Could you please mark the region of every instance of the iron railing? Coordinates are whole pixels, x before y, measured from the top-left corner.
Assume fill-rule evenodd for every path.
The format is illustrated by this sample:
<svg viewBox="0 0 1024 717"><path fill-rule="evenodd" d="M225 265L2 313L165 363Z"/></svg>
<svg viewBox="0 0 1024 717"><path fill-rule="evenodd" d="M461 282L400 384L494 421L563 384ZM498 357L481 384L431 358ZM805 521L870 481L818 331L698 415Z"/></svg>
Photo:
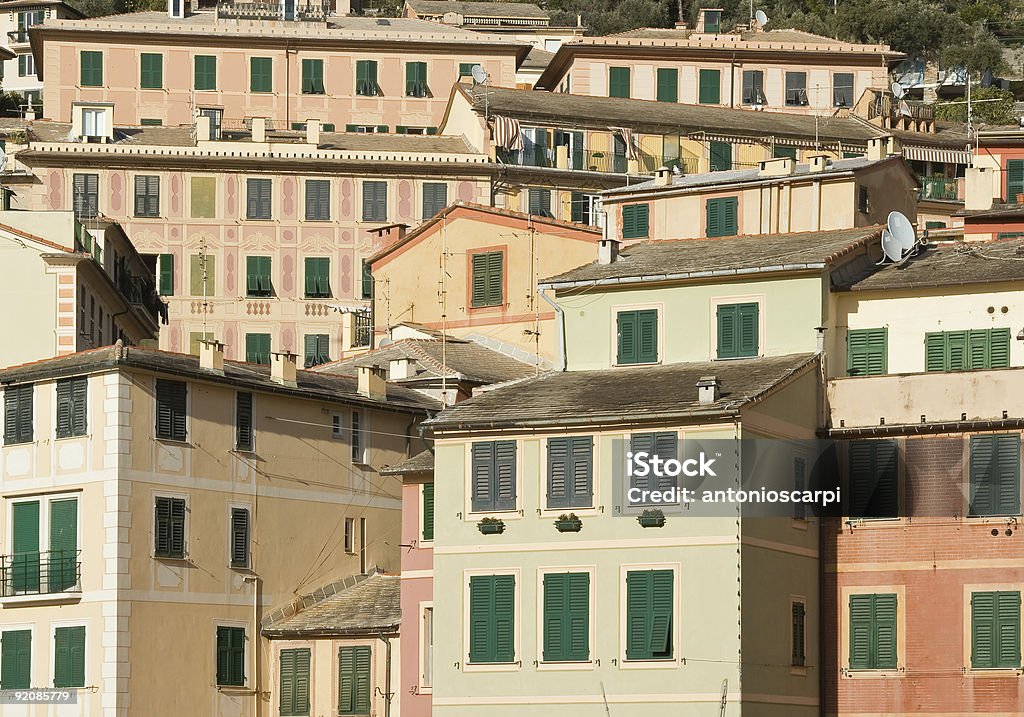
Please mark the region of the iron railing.
<svg viewBox="0 0 1024 717"><path fill-rule="evenodd" d="M957 179L939 176L918 176L922 188L919 191L919 199L954 200L959 200L959 191Z"/></svg>
<svg viewBox="0 0 1024 717"><path fill-rule="evenodd" d="M352 345L353 348L357 348L370 347L372 343L373 329L372 315L368 312L360 312L354 314Z"/></svg>
<svg viewBox="0 0 1024 717"><path fill-rule="evenodd" d="M81 573L80 550L58 550L41 552L17 553L10 555L0 556L0 596L7 597L22 595L42 595L81 591Z"/></svg>
<svg viewBox="0 0 1024 717"><path fill-rule="evenodd" d="M868 120L883 116L893 122L906 117L915 121L935 121L935 111L933 105L911 100L903 99L899 100L888 95L878 95L868 106Z"/></svg>
<svg viewBox="0 0 1024 717"><path fill-rule="evenodd" d="M29 43L29 36L27 30L15 30L13 31L7 31L7 36L10 43Z"/></svg>
<svg viewBox="0 0 1024 717"><path fill-rule="evenodd" d="M286 3L268 2L247 2L243 0L236 1L218 2L217 7L217 17L221 19L252 20L293 20L315 22L324 22L331 13L330 3L322 0L308 0L304 2Z"/></svg>

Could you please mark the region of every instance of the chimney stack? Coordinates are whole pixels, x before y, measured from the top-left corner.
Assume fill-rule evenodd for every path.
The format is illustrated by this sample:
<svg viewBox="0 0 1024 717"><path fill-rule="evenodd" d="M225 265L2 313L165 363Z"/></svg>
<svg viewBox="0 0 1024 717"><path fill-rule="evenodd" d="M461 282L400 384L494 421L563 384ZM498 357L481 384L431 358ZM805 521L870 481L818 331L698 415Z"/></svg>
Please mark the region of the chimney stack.
<svg viewBox="0 0 1024 717"><path fill-rule="evenodd" d="M672 182L672 170L666 166L660 166L655 173L655 186L669 186Z"/></svg>
<svg viewBox="0 0 1024 717"><path fill-rule="evenodd" d="M902 149L897 139L890 135L877 137L868 140L867 157L870 160L881 160L900 153Z"/></svg>
<svg viewBox="0 0 1024 717"><path fill-rule="evenodd" d="M797 163L792 158L786 157L779 157L760 161L758 177L773 177L794 175Z"/></svg>
<svg viewBox="0 0 1024 717"><path fill-rule="evenodd" d="M996 189L996 178L998 174L998 169L981 166L975 166L966 168L964 182L965 210L988 210L992 208L993 201L1000 191ZM1016 196L1011 196L1006 198L1009 203L1016 203Z"/></svg>
<svg viewBox="0 0 1024 717"><path fill-rule="evenodd" d="M416 373L416 363L414 359L407 357L392 359L389 363L389 369L388 374L389 380L399 380L413 377Z"/></svg>
<svg viewBox="0 0 1024 717"><path fill-rule="evenodd" d="M214 339L204 339L200 341L200 368L206 370L223 374L224 368L224 344Z"/></svg>
<svg viewBox="0 0 1024 717"><path fill-rule="evenodd" d="M825 154L812 154L807 157L810 172L815 173L822 172L830 166L831 160L829 156Z"/></svg>
<svg viewBox="0 0 1024 717"><path fill-rule="evenodd" d="M196 120L197 142L207 142L211 140L211 133L212 129L211 122L211 117L208 115L199 115Z"/></svg>
<svg viewBox="0 0 1024 717"><path fill-rule="evenodd" d="M266 142L266 118L258 117L254 117L251 121L251 137L253 142L262 143Z"/></svg>
<svg viewBox="0 0 1024 717"><path fill-rule="evenodd" d="M714 375L702 377L697 383L699 403L705 405L711 404L719 400L721 384Z"/></svg>
<svg viewBox="0 0 1024 717"><path fill-rule="evenodd" d="M314 146L315 147L319 146L320 142L321 123L319 119L307 119L305 124L306 138L306 143Z"/></svg>
<svg viewBox="0 0 1024 717"><path fill-rule="evenodd" d="M613 263L618 257L620 244L619 240L609 237L605 237L599 240L598 253L598 264L605 265Z"/></svg>
<svg viewBox="0 0 1024 717"><path fill-rule="evenodd" d="M287 386L294 387L297 385L297 358L296 354L285 351L271 353L271 379L276 383Z"/></svg>
<svg viewBox="0 0 1024 717"><path fill-rule="evenodd" d="M359 366L358 371L358 393L366 398L382 400L386 398L387 388L387 382L382 368L375 366Z"/></svg>

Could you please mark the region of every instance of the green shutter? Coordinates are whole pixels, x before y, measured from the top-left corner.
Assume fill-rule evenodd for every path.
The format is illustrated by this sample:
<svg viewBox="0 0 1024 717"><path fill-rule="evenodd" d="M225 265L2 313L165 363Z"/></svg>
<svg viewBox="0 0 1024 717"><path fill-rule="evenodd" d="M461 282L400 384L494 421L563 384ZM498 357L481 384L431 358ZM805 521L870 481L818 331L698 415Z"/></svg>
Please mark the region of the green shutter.
<svg viewBox="0 0 1024 717"><path fill-rule="evenodd" d="M850 616L850 670L879 669L895 669L897 665L897 596L893 594L859 594L850 596L849 604Z"/></svg>
<svg viewBox="0 0 1024 717"><path fill-rule="evenodd" d="M475 575L470 577L470 664L514 662L514 616L515 578L511 575L497 575L485 576Z"/></svg>
<svg viewBox="0 0 1024 717"><path fill-rule="evenodd" d="M142 53L140 57L140 86L145 89L161 89L163 86L162 77L163 79L162 66L163 55L154 53Z"/></svg>
<svg viewBox="0 0 1024 717"><path fill-rule="evenodd" d="M31 667L31 630L8 630L0 633L0 690L20 690L32 688Z"/></svg>
<svg viewBox="0 0 1024 717"><path fill-rule="evenodd" d="M897 665L897 598L895 594L880 594L874 596L874 611L875 629L874 633L875 651L875 669L895 669Z"/></svg>
<svg viewBox="0 0 1024 717"><path fill-rule="evenodd" d="M1006 161L1007 187L1007 193L1006 200L1011 203L1015 202L1018 194L1024 193L1024 160L1018 159L1015 159Z"/></svg>
<svg viewBox="0 0 1024 717"><path fill-rule="evenodd" d="M244 451L252 451L254 446L253 425L253 399L251 393L239 391L236 395L236 449Z"/></svg>
<svg viewBox="0 0 1024 717"><path fill-rule="evenodd" d="M246 345L246 362L251 363L265 365L269 365L270 361L271 345L271 334L257 334L251 333L246 335L245 339Z"/></svg>
<svg viewBox="0 0 1024 717"><path fill-rule="evenodd" d="M216 631L217 649L216 676L216 684L222 686L244 686L245 682L244 668L245 658L245 629L241 627L218 626Z"/></svg>
<svg viewBox="0 0 1024 717"><path fill-rule="evenodd" d="M74 626L72 627L59 627L54 629L54 687L60 688L77 687L85 687L85 626Z"/></svg>
<svg viewBox="0 0 1024 717"><path fill-rule="evenodd" d="M159 255L158 282L158 288L160 296L172 296L174 293L174 258L173 254L165 253Z"/></svg>
<svg viewBox="0 0 1024 717"><path fill-rule="evenodd" d="M722 171L731 170L733 166L732 155L732 144L728 142L718 141L709 141L709 165L710 171Z"/></svg>
<svg viewBox="0 0 1024 717"><path fill-rule="evenodd" d="M339 715L369 715L371 699L371 649L367 646L339 648Z"/></svg>
<svg viewBox="0 0 1024 717"><path fill-rule="evenodd" d="M377 82L377 62L370 60L359 60L356 64L356 94L364 96L375 96L380 94Z"/></svg>
<svg viewBox="0 0 1024 717"><path fill-rule="evenodd" d="M434 483L425 483L422 487L422 540L431 542L434 538Z"/></svg>
<svg viewBox="0 0 1024 717"><path fill-rule="evenodd" d="M847 375L877 375L887 373L887 329L883 327L872 329L852 329L847 331Z"/></svg>
<svg viewBox="0 0 1024 717"><path fill-rule="evenodd" d="M927 333L925 339L925 365L926 371L942 371L946 370L945 340L945 335L941 332L936 332L932 333Z"/></svg>
<svg viewBox="0 0 1024 717"><path fill-rule="evenodd" d="M302 77L301 92L304 94L325 94L323 76L323 69L324 63L322 59L303 59L301 66Z"/></svg>
<svg viewBox="0 0 1024 717"><path fill-rule="evenodd" d="M972 594L971 602L972 616L972 667L976 669L1011 668L1019 668L1021 663L1020 642L1020 625L1021 595L1019 591L1003 591L999 592L977 592Z"/></svg>
<svg viewBox="0 0 1024 717"><path fill-rule="evenodd" d="M372 263L367 259L363 259L361 263L361 298L366 300L373 299L373 288Z"/></svg>
<svg viewBox="0 0 1024 717"><path fill-rule="evenodd" d="M632 204L622 206L622 236L627 239L634 238L645 238L649 236L649 204Z"/></svg>
<svg viewBox="0 0 1024 717"><path fill-rule="evenodd" d="M626 659L631 660L671 659L673 653L673 603L674 575L671 570L651 570L647 571L632 571L627 573L626 620Z"/></svg>
<svg viewBox="0 0 1024 717"><path fill-rule="evenodd" d="M306 257L305 262L305 298L329 298L331 294L330 283L330 259L326 257Z"/></svg>
<svg viewBox="0 0 1024 717"><path fill-rule="evenodd" d="M57 419L56 434L57 438L63 438L86 435L87 426L87 397L88 381L86 377L76 377L57 381Z"/></svg>
<svg viewBox="0 0 1024 717"><path fill-rule="evenodd" d="M413 97L427 97L429 94L427 83L427 64L424 62L406 62L406 86L405 95Z"/></svg>
<svg viewBox="0 0 1024 717"><path fill-rule="evenodd" d="M706 236L710 238L726 236L735 236L738 232L738 197L726 197L722 198L706 199Z"/></svg>
<svg viewBox="0 0 1024 717"><path fill-rule="evenodd" d="M773 149L773 158L789 158L795 161L797 160L797 147L785 147L776 145Z"/></svg>
<svg viewBox="0 0 1024 717"><path fill-rule="evenodd" d="M993 328L988 330L989 336L988 347L988 363L986 367L991 369L1006 368L1010 366L1009 358L1011 333L1009 328Z"/></svg>
<svg viewBox="0 0 1024 717"><path fill-rule="evenodd" d="M701 104L720 104L721 100L720 86L721 84L721 74L720 70L708 69L700 69L699 74L698 102Z"/></svg>
<svg viewBox="0 0 1024 717"><path fill-rule="evenodd" d="M631 93L630 71L630 67L611 67L609 70L609 97L629 98Z"/></svg>
<svg viewBox="0 0 1024 717"><path fill-rule="evenodd" d="M751 302L741 304L719 305L717 311L718 338L717 345L717 358L756 357L759 353L759 304Z"/></svg>
<svg viewBox="0 0 1024 717"><path fill-rule="evenodd" d="M543 580L543 661L548 662L583 662L589 660L589 601L590 577L588 573L546 573Z"/></svg>
<svg viewBox="0 0 1024 717"><path fill-rule="evenodd" d="M658 317L657 310L622 311L617 314L617 364L654 363L658 361Z"/></svg>
<svg viewBox="0 0 1024 717"><path fill-rule="evenodd" d="M80 86L99 87L103 85L103 53L99 51L80 51Z"/></svg>
<svg viewBox="0 0 1024 717"><path fill-rule="evenodd" d="M272 295L271 269L271 256L247 256L246 260L247 270L247 295L255 297L268 297Z"/></svg>
<svg viewBox="0 0 1024 717"><path fill-rule="evenodd" d="M547 508L580 508L591 507L593 502L593 439L590 435L577 437L548 439L547 450Z"/></svg>
<svg viewBox="0 0 1024 717"><path fill-rule="evenodd" d="M657 101L674 103L678 102L678 70L673 68L657 68L657 82L656 97Z"/></svg>
<svg viewBox="0 0 1024 717"><path fill-rule="evenodd" d="M472 493L472 508L473 512L494 511L510 511L516 509L516 443L511 441L473 443L471 451Z"/></svg>
<svg viewBox="0 0 1024 717"><path fill-rule="evenodd" d="M11 581L15 592L37 593L40 589L40 501L15 502L11 507L12 525L12 534Z"/></svg>
<svg viewBox="0 0 1024 717"><path fill-rule="evenodd" d="M851 670L869 669L873 667L871 650L873 629L873 595L851 595L849 600L850 622L849 636L850 644L850 652L849 665Z"/></svg>
<svg viewBox="0 0 1024 717"><path fill-rule="evenodd" d="M310 650L306 648L281 650L279 657L280 702L279 707L279 714L283 717L292 717L309 715L310 668Z"/></svg>
<svg viewBox="0 0 1024 717"><path fill-rule="evenodd" d="M50 531L48 575L48 588L50 592L62 592L75 588L78 581L77 569L78 561L78 502L75 498L50 501Z"/></svg>
<svg viewBox="0 0 1024 717"><path fill-rule="evenodd" d="M995 328L940 332L928 332L925 338L925 371L959 371L963 370L1005 368L1009 367L1010 330L1006 328Z"/></svg>
<svg viewBox="0 0 1024 717"><path fill-rule="evenodd" d="M476 307L501 306L503 299L503 251L472 254L471 261L472 278L471 283L471 306Z"/></svg>
<svg viewBox="0 0 1024 717"><path fill-rule="evenodd" d="M1000 434L1002 435L972 436L970 443L970 502L969 515L976 516L1017 515L1020 511L1020 438L1018 434Z"/></svg>
<svg viewBox="0 0 1024 717"><path fill-rule="evenodd" d="M186 384L181 382L158 379L156 383L157 416L156 427L156 434L158 438L182 441L186 440L186 419L187 391Z"/></svg>
<svg viewBox="0 0 1024 717"><path fill-rule="evenodd" d="M217 58L214 56L201 56L197 55L194 59L194 86L195 90L216 90L216 62Z"/></svg>
<svg viewBox="0 0 1024 717"><path fill-rule="evenodd" d="M619 311L617 315L617 364L631 364L638 363L637 346L638 320L636 311Z"/></svg>
<svg viewBox="0 0 1024 717"><path fill-rule="evenodd" d="M272 58L264 57L250 57L250 92L268 93L273 91L272 72L273 63Z"/></svg>
<svg viewBox="0 0 1024 717"><path fill-rule="evenodd" d="M849 488L851 495L851 505L850 516L858 518L894 518L899 516L899 488L898 445L895 440L864 440L851 442L849 446L848 464Z"/></svg>

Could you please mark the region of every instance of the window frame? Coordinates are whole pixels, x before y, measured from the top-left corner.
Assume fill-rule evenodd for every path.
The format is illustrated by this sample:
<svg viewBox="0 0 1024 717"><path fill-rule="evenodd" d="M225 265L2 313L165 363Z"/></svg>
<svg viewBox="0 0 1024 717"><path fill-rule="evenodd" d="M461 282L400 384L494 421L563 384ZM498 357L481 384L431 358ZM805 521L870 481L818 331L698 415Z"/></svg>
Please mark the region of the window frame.
<svg viewBox="0 0 1024 717"><path fill-rule="evenodd" d="M462 647L464 672L483 672L518 671L522 669L523 657L521 640L522 630L522 581L520 568L499 569L476 569L463 571L463 642ZM471 580L475 577L498 577L501 576L510 576L514 579L513 592L512 637L512 660L507 662L472 662L470 656L470 648L472 636L471 611ZM494 615L493 608L489 614Z"/></svg>
<svg viewBox="0 0 1024 717"><path fill-rule="evenodd" d="M1024 664L1021 659L1024 648L1024 630L1021 625L1024 621L1024 605L1018 606L1017 643L1018 661L1017 666L975 666L974 653L975 635L974 598L976 594L987 594L1016 593L1019 600L1024 600L1024 584L1011 582L1003 583L967 584L963 586L963 615L965 627L963 645L963 665L967 673L973 673L979 676L995 676L1003 674L1011 674L1016 675ZM992 662L999 662L994 654ZM994 636L998 635L998 631L994 631ZM997 647L994 640L993 648Z"/></svg>
<svg viewBox="0 0 1024 717"><path fill-rule="evenodd" d="M467 285L469 310L499 308L504 306L507 293L507 274L505 270L507 247L487 247L471 250L468 254L468 278ZM485 257L482 261L486 264L481 269L483 273L483 295L479 297L475 288L477 272L476 262L478 257ZM494 257L498 257L498 274L500 291L496 302L493 298L492 291L493 274L495 270L491 263Z"/></svg>
<svg viewBox="0 0 1024 717"><path fill-rule="evenodd" d="M189 560L190 504L188 493L165 491L161 490L152 492L152 507L151 514L152 518L151 531L153 538L150 544L150 557L156 560L185 561ZM165 551L158 550L158 520L157 513L159 500L171 500L170 507L173 511L174 502L179 501L183 504L182 533L182 551L174 551L173 538L169 537L168 542L169 548ZM173 522L173 515L168 519Z"/></svg>
<svg viewBox="0 0 1024 717"><path fill-rule="evenodd" d="M650 563L622 564L619 568L619 668L626 669L676 668L681 662L681 571L681 563ZM673 602L671 631L669 635L672 643L672 656L668 658L640 659L627 659L628 631L628 573L646 571L671 571L673 575Z"/></svg>
<svg viewBox="0 0 1024 717"><path fill-rule="evenodd" d="M536 644L538 648L538 656L536 668L539 671L558 671L591 670L596 668L597 659L594 655L597 636L596 589L596 566L592 564L543 567L537 569L536 578L536 616ZM588 594L587 599L588 611L587 620L588 658L584 660L545 660L544 652L546 625L545 601L546 595L544 582L546 577L553 574L584 574L588 576Z"/></svg>
<svg viewBox="0 0 1024 717"><path fill-rule="evenodd" d="M214 633L214 654L215 678L214 683L218 688L223 687L236 688L245 687L248 683L249 679L247 667L250 641L247 625L241 622L223 621L216 621ZM238 657L240 664L236 666L241 670L240 680L222 681L219 662L221 649L220 639L221 635L221 630L230 631L234 634L241 630L242 642ZM229 644L226 649L232 650ZM232 670L229 667L229 678ZM239 650L236 645L235 649Z"/></svg>

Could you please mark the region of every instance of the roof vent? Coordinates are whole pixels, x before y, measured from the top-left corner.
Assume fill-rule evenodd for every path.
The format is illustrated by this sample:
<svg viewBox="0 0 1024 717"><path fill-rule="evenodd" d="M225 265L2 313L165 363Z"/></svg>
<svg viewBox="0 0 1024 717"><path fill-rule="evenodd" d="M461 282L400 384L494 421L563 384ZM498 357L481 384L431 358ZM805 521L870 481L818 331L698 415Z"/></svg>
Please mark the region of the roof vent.
<svg viewBox="0 0 1024 717"><path fill-rule="evenodd" d="M702 376L697 383L698 395L699 404L710 404L719 400L720 396L720 389L721 385L716 376Z"/></svg>

